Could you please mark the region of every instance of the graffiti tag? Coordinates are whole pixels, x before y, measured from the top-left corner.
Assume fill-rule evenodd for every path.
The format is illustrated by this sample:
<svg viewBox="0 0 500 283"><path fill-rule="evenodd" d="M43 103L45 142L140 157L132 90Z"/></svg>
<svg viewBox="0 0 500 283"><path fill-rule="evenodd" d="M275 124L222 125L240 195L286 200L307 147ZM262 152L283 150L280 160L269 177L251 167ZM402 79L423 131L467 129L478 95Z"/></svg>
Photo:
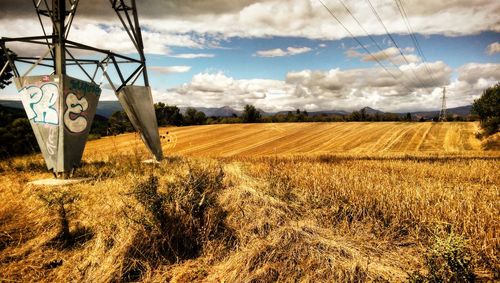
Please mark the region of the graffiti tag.
<svg viewBox="0 0 500 283"><path fill-rule="evenodd" d="M58 96L58 86L53 83L47 83L40 87L36 86L29 86L21 90L21 99L29 120L32 120L37 123L44 123L49 124L58 125L58 116L57 109L55 108Z"/></svg>
<svg viewBox="0 0 500 283"><path fill-rule="evenodd" d="M75 94L69 93L66 97L66 101L65 101L67 108L64 114L64 123L69 130L74 133L78 133L82 132L86 129L88 124L87 119L84 114L88 107L88 103L87 98L83 97L79 99Z"/></svg>
<svg viewBox="0 0 500 283"><path fill-rule="evenodd" d="M76 80L72 80L70 81L70 85L69 87L70 91L81 92L83 92L89 94L93 94L97 96L99 96L101 89L97 85L82 81Z"/></svg>
<svg viewBox="0 0 500 283"><path fill-rule="evenodd" d="M50 154L48 155L53 155L55 154L57 149L58 135L58 127L50 127L47 141L46 145L47 147L47 152Z"/></svg>

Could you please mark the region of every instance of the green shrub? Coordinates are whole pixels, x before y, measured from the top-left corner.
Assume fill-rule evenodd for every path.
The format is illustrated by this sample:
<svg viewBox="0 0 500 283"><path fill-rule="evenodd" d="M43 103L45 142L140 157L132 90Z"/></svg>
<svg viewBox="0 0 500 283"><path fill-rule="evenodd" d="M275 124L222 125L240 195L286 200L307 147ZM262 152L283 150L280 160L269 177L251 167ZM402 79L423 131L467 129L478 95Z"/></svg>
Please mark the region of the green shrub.
<svg viewBox="0 0 500 283"><path fill-rule="evenodd" d="M472 258L469 250L466 246L465 240L460 236L451 234L444 238L436 238L434 245L429 250L425 257L425 262L427 270L427 275L423 275L419 272L415 272L409 275L408 280L415 283L424 282L436 283L441 282L474 282L476 277L473 271Z"/></svg>

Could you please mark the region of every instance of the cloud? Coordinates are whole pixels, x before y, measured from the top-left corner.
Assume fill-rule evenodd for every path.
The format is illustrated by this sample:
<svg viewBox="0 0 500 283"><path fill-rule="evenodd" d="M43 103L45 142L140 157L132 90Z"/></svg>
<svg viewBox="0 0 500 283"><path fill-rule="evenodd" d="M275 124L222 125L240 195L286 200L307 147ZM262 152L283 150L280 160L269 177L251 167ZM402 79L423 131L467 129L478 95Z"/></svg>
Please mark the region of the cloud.
<svg viewBox="0 0 500 283"><path fill-rule="evenodd" d="M451 79L453 71L450 67L442 62L429 62L428 66L434 74L434 80L428 77L423 64L413 64L401 66L402 73L395 80L381 68L342 69L338 68L325 71L315 70L290 71L283 80L249 79L237 79L220 72L195 74L189 82L167 90L153 89L154 101L161 101L180 106L219 107L226 105L239 109L243 108L245 104L252 104L266 111L287 111L299 108L311 111L338 109L355 110L368 106L385 111L396 111L405 112L419 110L439 110L443 85L447 90L447 100L448 108L470 104L480 95L485 88L495 84L500 80L500 64L468 63L456 69L457 79ZM410 77L414 72L420 76L424 83L420 84ZM2 99L18 99L18 94L10 95L2 94ZM103 98L116 99L113 93L108 91Z"/></svg>
<svg viewBox="0 0 500 283"><path fill-rule="evenodd" d="M336 69L332 69L326 72L306 70L298 72L290 72L287 74L286 81L292 84L299 84L305 86L310 89L312 94L318 96L341 96L345 90L368 88L380 88L382 94L390 96L397 94L400 95L410 92L408 90L432 88L448 84L452 69L442 62L428 63L428 67L433 74L433 78L428 77L424 64L415 65L415 64L401 66L400 71L395 78L381 68L369 68L345 70ZM419 81L414 80L415 73L419 77Z"/></svg>
<svg viewBox="0 0 500 283"><path fill-rule="evenodd" d="M318 1L302 0L215 0L211 1L199 0L186 1L182 0L163 1L157 0L137 1L141 25L153 38L147 40L154 42L156 36L165 46L194 46L198 48L210 46L213 42L204 37L209 36L222 38L241 37L247 38L277 36L299 37L330 40L350 37L331 17ZM500 2L481 0L472 1L452 0L439 1L429 0L408 1L404 3L413 30L417 33L427 35L438 34L452 36L476 34L483 31L500 32L499 16ZM2 11L0 18L0 30L7 31L13 27L17 29L12 21L18 19L22 20L20 27L31 29L30 25L39 29L35 34L41 34L31 1L0 0ZM75 21L76 26L85 22L95 22L119 28L119 20L106 1L98 0L81 1ZM406 34L407 30L394 2L389 0L374 2L376 8L392 34ZM385 33L372 12L364 1L351 1L349 5L351 12L359 19L363 19L363 25L370 35L381 35ZM330 8L350 27L356 26L343 7L336 1L326 1ZM361 29L351 28L354 36L366 36ZM120 41L111 41L115 45L121 45ZM163 47L156 46L152 49L157 51ZM15 36L26 35L22 31Z"/></svg>
<svg viewBox="0 0 500 283"><path fill-rule="evenodd" d="M201 14L221 14L236 11L256 1L248 0L241 0L237 1L229 0L211 0L210 2L203 0L190 0L192 1L178 0L161 1L155 0L142 0L137 2L139 12L146 17L163 17L167 16L174 17L185 17L186 15ZM99 18L107 18L111 16L116 16L108 1L96 0L86 0L79 3L79 9L78 14L88 17ZM22 17L33 16L34 8L32 1L4 0L0 0L0 4L5 12L4 16L15 16ZM46 8L42 1L41 9ZM47 1L50 7L52 1Z"/></svg>
<svg viewBox="0 0 500 283"><path fill-rule="evenodd" d="M266 111L285 111L297 109L319 110L336 109L353 110L368 106L381 109L385 111L404 111L424 109L439 109L439 102L441 86L449 85L452 69L442 62L427 63L434 75L434 79L425 76L426 70L424 64L413 64L401 66L401 74L395 80L381 68L365 68L344 70L337 68L326 71L308 70L289 72L284 80L248 79L236 79L221 72L196 74L189 82L163 92L157 91L155 97L155 101L163 101L181 106L193 106L216 107L227 105L240 109L246 104L252 104ZM408 77L414 72L422 77L423 84L415 82Z"/></svg>
<svg viewBox="0 0 500 283"><path fill-rule="evenodd" d="M285 50L284 50L280 48L268 50L264 50L258 51L254 54L254 56L263 57L278 57L291 56L300 54L310 52L312 49L308 47L289 47Z"/></svg>
<svg viewBox="0 0 500 283"><path fill-rule="evenodd" d="M390 47L377 52L372 52L371 54L363 53L359 52L354 49L348 49L345 53L347 57L360 57L361 61L368 62L385 61L389 61L395 64L416 63L421 61L420 57L413 54L401 54L397 47ZM404 51L408 52L412 52L415 50L412 48L405 48Z"/></svg>
<svg viewBox="0 0 500 283"><path fill-rule="evenodd" d="M191 81L180 86L163 92L156 91L154 94L155 101L163 101L180 106L213 107L228 105L239 109L244 107L247 104L259 104L256 102L266 100L275 92L290 91L289 87L283 81L275 80L256 79L244 80L238 80L228 76L221 72L214 73L201 73L194 75Z"/></svg>
<svg viewBox="0 0 500 283"><path fill-rule="evenodd" d="M287 51L282 50L281 48L277 48L277 49L266 50L258 51L254 54L254 56L265 57L281 57L289 55Z"/></svg>
<svg viewBox="0 0 500 283"><path fill-rule="evenodd" d="M183 54L173 54L169 55L169 57L186 59L205 58L211 58L215 57L215 54L199 53L187 53Z"/></svg>
<svg viewBox="0 0 500 283"><path fill-rule="evenodd" d="M266 97L266 92L274 87L278 84L282 86L283 82L272 80L257 79L247 80L235 80L234 78L226 76L223 72L218 72L216 73L200 73L194 76L190 82L186 83L175 89L179 94L194 94L192 93L204 94L199 98L223 98L227 96L228 100L241 98L248 99L261 99Z"/></svg>
<svg viewBox="0 0 500 283"><path fill-rule="evenodd" d="M181 73L189 72L191 70L191 66L152 66L147 68L150 69L150 70L164 74Z"/></svg>
<svg viewBox="0 0 500 283"><path fill-rule="evenodd" d="M458 75L458 80L466 82L470 84L475 84L481 79L492 81L500 81L500 64L489 63L487 64L473 63L469 63L462 66L457 69Z"/></svg>
<svg viewBox="0 0 500 283"><path fill-rule="evenodd" d="M456 72L458 73L457 79L450 83L447 87L447 104L463 105L472 103L474 99L478 98L482 94L483 90L499 82L500 80L500 64L492 64L470 63L457 68Z"/></svg>
<svg viewBox="0 0 500 283"><path fill-rule="evenodd" d="M500 53L500 43L498 42L494 42L487 46L487 47L486 51L488 55L493 55L497 53Z"/></svg>

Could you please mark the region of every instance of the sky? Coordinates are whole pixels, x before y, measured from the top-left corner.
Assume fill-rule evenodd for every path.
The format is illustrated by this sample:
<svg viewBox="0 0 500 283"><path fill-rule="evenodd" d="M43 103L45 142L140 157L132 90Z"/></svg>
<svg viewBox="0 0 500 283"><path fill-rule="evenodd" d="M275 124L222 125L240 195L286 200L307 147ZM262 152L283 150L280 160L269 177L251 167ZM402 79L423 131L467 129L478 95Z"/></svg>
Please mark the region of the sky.
<svg viewBox="0 0 500 283"><path fill-rule="evenodd" d="M149 75L154 100L177 106L212 107L230 106L240 110L248 103L269 112L303 109L308 111L331 110L356 110L366 106L385 111L399 112L440 109L442 89L446 88L448 108L471 104L485 88L500 81L500 1L494 0L303 0L137 0ZM125 54L134 55L134 48L107 0L82 0L68 39ZM15 37L42 34L31 0L0 0L0 37ZM10 48L20 55L41 56L46 50L23 45L11 45ZM0 99L18 99L17 91L12 85L0 91ZM117 100L104 80L101 100ZM406 23L397 5L401 5L408 18ZM48 70L36 70L32 74L42 73ZM418 46L413 42L410 34L414 35ZM21 72L28 68L19 65Z"/></svg>

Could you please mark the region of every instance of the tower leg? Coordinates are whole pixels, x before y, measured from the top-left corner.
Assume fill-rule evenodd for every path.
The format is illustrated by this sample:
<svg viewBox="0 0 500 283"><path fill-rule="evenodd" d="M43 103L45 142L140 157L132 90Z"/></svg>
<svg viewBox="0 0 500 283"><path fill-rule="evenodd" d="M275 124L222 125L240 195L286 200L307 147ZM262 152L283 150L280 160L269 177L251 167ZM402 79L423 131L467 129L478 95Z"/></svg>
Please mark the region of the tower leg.
<svg viewBox="0 0 500 283"><path fill-rule="evenodd" d="M150 87L142 86L124 86L117 94L120 102L135 129L140 133L142 139L151 153L155 156L156 160L162 160L163 156L158 129L158 126L153 103L151 91Z"/></svg>

